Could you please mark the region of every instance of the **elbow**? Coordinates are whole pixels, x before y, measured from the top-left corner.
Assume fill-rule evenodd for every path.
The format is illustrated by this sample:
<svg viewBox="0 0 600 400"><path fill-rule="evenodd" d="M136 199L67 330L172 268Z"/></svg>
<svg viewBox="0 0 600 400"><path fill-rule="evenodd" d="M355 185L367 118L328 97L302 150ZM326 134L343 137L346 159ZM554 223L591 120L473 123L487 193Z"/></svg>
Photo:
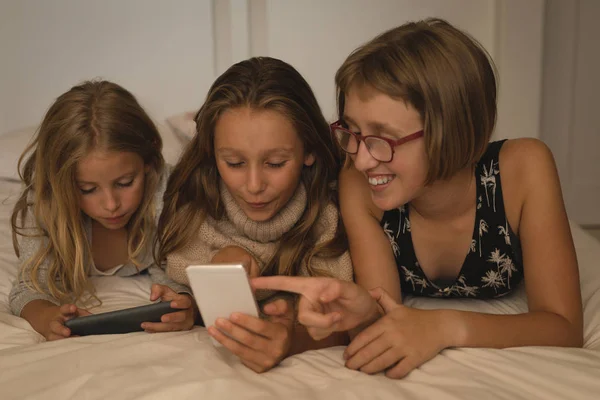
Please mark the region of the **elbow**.
<svg viewBox="0 0 600 400"><path fill-rule="evenodd" d="M584 344L584 339L582 330L578 329L574 329L573 331L575 331L569 336L571 336L568 341L569 342L565 347L583 348Z"/></svg>
<svg viewBox="0 0 600 400"><path fill-rule="evenodd" d="M583 323L581 320L577 321L572 321L565 317L566 316L561 316L564 322L565 326L563 339L559 345L559 346L564 347L583 348L584 344L584 340Z"/></svg>
<svg viewBox="0 0 600 400"><path fill-rule="evenodd" d="M569 347L583 348L585 343L584 337L583 316L577 320L573 321L567 320L569 328L570 335L569 336L570 338L569 343L570 341Z"/></svg>

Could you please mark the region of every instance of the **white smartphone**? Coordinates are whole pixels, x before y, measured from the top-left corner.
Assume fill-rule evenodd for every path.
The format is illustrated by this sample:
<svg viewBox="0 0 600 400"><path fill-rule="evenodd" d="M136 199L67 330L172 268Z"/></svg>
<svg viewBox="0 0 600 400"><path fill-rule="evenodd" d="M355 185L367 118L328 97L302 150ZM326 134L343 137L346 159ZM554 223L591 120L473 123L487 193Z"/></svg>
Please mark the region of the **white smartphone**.
<svg viewBox="0 0 600 400"><path fill-rule="evenodd" d="M246 272L242 264L208 264L204 265L190 265L185 269L198 307L206 327L214 325L217 318L229 318L232 313L237 312L253 316L259 318L257 303L252 292ZM214 346L222 345L211 337Z"/></svg>

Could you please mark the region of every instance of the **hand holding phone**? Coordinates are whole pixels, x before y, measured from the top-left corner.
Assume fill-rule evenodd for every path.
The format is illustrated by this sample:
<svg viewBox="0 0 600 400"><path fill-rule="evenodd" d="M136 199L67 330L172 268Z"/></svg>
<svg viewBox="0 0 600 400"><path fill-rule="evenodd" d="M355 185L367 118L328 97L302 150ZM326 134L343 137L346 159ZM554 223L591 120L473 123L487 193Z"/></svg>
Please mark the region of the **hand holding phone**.
<svg viewBox="0 0 600 400"><path fill-rule="evenodd" d="M165 302L169 302L172 308L178 311L163 315L159 322L146 321L142 324L142 328L149 333L176 331L188 330L192 328L195 320L198 314L198 311L193 297L185 293L178 293L174 291L168 286L159 284L153 284L151 288L150 301L160 300Z"/></svg>
<svg viewBox="0 0 600 400"><path fill-rule="evenodd" d="M243 364L256 372L263 372L278 364L289 353L294 323L294 309L292 299L278 299L265 306L266 318L260 320L257 307L243 264L210 264L211 265L188 266L187 273L199 308L215 346L223 346L240 358Z"/></svg>
<svg viewBox="0 0 600 400"><path fill-rule="evenodd" d="M162 315L174 312L179 310L170 307L170 302L161 302L148 305L110 312L90 315L71 319L65 322L65 326L71 330L71 334L81 336L103 334L119 334L139 331L143 330L141 326L142 322L160 322Z"/></svg>
<svg viewBox="0 0 600 400"><path fill-rule="evenodd" d="M202 318L206 326L214 326L218 318L229 318L235 312L249 315L259 318L258 308L247 277L243 264L206 264L187 266L186 271L191 287Z"/></svg>

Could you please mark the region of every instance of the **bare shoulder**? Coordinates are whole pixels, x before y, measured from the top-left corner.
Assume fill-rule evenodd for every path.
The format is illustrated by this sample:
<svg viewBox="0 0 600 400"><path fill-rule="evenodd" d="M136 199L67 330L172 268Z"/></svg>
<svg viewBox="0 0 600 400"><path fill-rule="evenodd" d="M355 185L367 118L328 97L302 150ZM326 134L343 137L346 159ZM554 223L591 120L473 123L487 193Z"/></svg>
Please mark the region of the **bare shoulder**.
<svg viewBox="0 0 600 400"><path fill-rule="evenodd" d="M520 138L506 141L501 149L499 158L502 177L503 194L507 216L511 225L518 232L522 213L523 205L532 194L551 193L560 196L560 184L555 162L551 151L545 143L540 140L532 138Z"/></svg>
<svg viewBox="0 0 600 400"><path fill-rule="evenodd" d="M518 139L506 140L500 152L501 167L504 174L508 173L510 175L514 174L514 177L527 180L538 176L540 172L552 172L556 170L554 158L551 151L545 143L539 139L529 138L522 138Z"/></svg>
<svg viewBox="0 0 600 400"><path fill-rule="evenodd" d="M347 215L351 214L368 215L380 221L383 215L383 211L377 208L373 203L367 181L363 175L353 167L354 166L350 164L343 167L340 173L339 183L340 191L340 205L342 209L342 213Z"/></svg>
<svg viewBox="0 0 600 400"><path fill-rule="evenodd" d="M342 217L348 238L349 248L355 275L355 281L364 288L371 289L380 287L387 291L396 301L401 301L400 281L396 264L390 243L380 224L384 212L377 208L373 202L371 195L371 190L365 177L352 166L345 166L341 172L339 181L340 195L340 205Z"/></svg>

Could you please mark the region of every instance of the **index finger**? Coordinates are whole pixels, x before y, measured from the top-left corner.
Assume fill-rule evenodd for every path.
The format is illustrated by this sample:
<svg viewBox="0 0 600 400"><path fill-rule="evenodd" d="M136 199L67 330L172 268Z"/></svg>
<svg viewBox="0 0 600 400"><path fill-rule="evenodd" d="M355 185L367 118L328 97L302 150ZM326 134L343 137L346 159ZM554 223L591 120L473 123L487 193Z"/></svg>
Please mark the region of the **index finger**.
<svg viewBox="0 0 600 400"><path fill-rule="evenodd" d="M278 276L271 276L269 277L260 277L251 279L251 286L255 289L262 289L279 290L305 295L311 287L310 283L312 278L302 277Z"/></svg>

